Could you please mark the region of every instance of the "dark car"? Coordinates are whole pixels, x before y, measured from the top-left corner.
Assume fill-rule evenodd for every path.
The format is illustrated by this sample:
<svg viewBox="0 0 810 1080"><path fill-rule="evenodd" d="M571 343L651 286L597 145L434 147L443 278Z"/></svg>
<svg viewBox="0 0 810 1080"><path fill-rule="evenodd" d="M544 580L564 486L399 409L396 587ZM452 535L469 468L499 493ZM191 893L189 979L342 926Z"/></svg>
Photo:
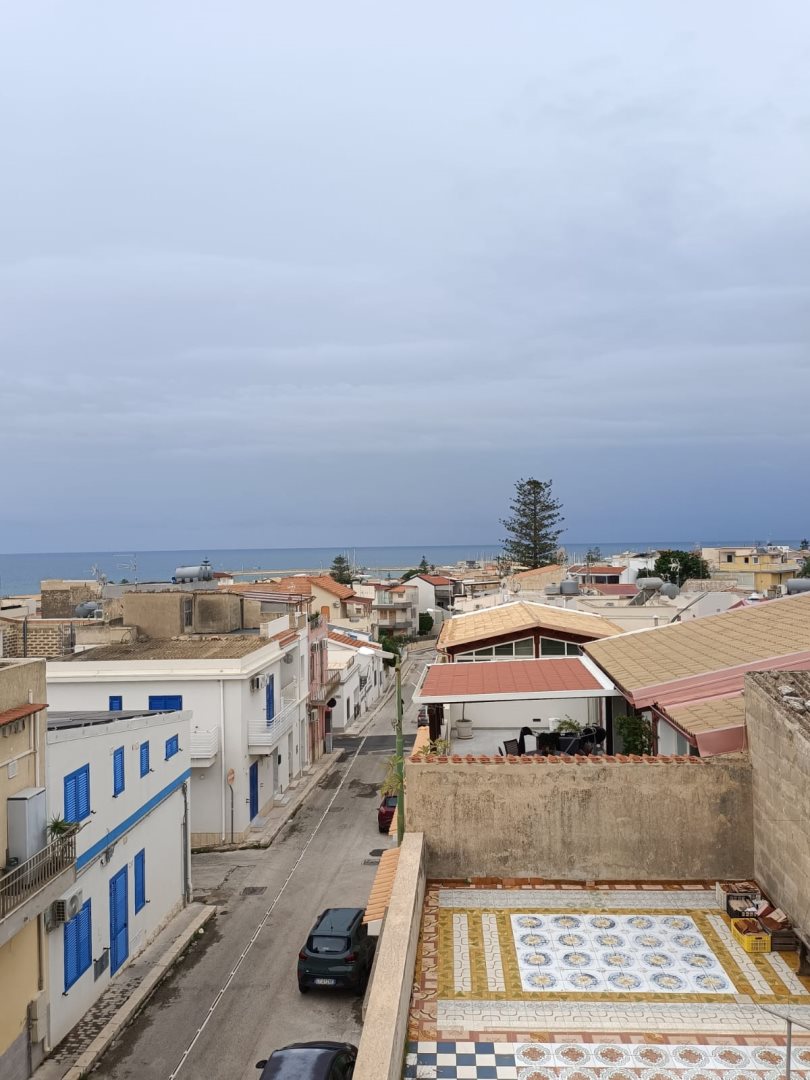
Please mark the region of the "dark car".
<svg viewBox="0 0 810 1080"><path fill-rule="evenodd" d="M260 1061L256 1065L257 1069L262 1069L260 1080L350 1080L353 1074L358 1049L352 1044L324 1041L291 1044L272 1053L269 1059Z"/></svg>
<svg viewBox="0 0 810 1080"><path fill-rule="evenodd" d="M364 911L360 908L330 908L319 916L299 954L297 968L299 989L303 994L313 987L346 988L359 991L365 987L372 964L375 943L363 922Z"/></svg>
<svg viewBox="0 0 810 1080"><path fill-rule="evenodd" d="M397 805L397 795L384 795L378 808L377 815L379 832L386 833L389 831Z"/></svg>

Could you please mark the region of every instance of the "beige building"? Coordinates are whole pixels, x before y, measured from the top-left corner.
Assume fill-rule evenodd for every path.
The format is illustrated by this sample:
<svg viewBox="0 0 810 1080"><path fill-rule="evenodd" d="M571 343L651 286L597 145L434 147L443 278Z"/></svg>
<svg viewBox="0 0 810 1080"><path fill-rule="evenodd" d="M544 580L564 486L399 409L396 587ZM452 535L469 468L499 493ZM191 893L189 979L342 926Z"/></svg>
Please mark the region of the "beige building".
<svg viewBox="0 0 810 1080"><path fill-rule="evenodd" d="M5 1080L26 1079L41 1061L47 1049L47 969L44 916L54 902L75 880L75 833L71 831L48 841L46 794L45 789L46 715L45 660L36 660L0 661L0 834L4 838L3 871L0 880L0 1075Z"/></svg>

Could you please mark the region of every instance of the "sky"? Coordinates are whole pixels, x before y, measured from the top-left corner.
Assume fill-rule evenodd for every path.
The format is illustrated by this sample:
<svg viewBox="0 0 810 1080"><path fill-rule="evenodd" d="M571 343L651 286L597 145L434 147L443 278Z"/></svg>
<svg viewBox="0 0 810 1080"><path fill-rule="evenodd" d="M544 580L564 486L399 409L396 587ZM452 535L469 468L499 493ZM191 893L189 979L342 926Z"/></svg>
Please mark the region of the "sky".
<svg viewBox="0 0 810 1080"><path fill-rule="evenodd" d="M793 538L806 535L810 313L810 7L805 0L683 2L410 0L408 4L323 0L137 0L33 1L5 6L0 27L0 364L0 551L29 551L493 542L517 478L553 479L572 540L661 536Z"/></svg>

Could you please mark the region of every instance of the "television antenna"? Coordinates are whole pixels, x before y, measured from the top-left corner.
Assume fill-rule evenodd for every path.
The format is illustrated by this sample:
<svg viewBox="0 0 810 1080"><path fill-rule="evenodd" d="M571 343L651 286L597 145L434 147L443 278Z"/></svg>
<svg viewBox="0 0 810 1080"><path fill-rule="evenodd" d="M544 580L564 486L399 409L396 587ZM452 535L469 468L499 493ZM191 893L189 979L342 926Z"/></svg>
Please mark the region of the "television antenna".
<svg viewBox="0 0 810 1080"><path fill-rule="evenodd" d="M128 553L126 554L117 554L116 558L126 560L117 564L119 568L130 572L132 576L132 580L135 585L138 582L137 553Z"/></svg>

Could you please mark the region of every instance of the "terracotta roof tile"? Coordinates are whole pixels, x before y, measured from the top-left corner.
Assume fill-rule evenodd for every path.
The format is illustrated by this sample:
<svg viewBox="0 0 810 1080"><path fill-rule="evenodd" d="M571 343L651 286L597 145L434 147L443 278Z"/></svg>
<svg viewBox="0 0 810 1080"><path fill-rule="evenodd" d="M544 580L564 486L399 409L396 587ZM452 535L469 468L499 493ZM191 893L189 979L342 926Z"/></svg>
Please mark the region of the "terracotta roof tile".
<svg viewBox="0 0 810 1080"><path fill-rule="evenodd" d="M451 618L443 622L438 641L438 648L442 650L532 629L546 629L594 639L622 634L622 628L602 617L565 608L525 601L519 601Z"/></svg>
<svg viewBox="0 0 810 1080"><path fill-rule="evenodd" d="M684 705L666 707L665 713L672 718L679 727L688 734L694 736L711 731L733 727L742 727L745 722L745 708L743 694L737 694L732 696Z"/></svg>
<svg viewBox="0 0 810 1080"><path fill-rule="evenodd" d="M328 633L328 638L333 641L357 648L363 647L367 647L381 651L382 647L379 643L362 639L352 637L349 635L330 630Z"/></svg>
<svg viewBox="0 0 810 1080"><path fill-rule="evenodd" d="M363 921L365 924L382 919L389 904L393 889L398 863L400 849L396 847L384 851L381 857L369 897Z"/></svg>
<svg viewBox="0 0 810 1080"><path fill-rule="evenodd" d="M452 585L452 579L439 575L422 574L418 575L421 579L435 586L448 586Z"/></svg>
<svg viewBox="0 0 810 1080"><path fill-rule="evenodd" d="M479 696L489 694L496 696L508 694L603 690L601 684L577 657L473 663L434 664L429 666L427 674L419 691L420 698L441 696L458 697Z"/></svg>
<svg viewBox="0 0 810 1080"><path fill-rule="evenodd" d="M28 704L11 708L0 712L0 727L28 717L42 711L48 707L46 703Z"/></svg>

